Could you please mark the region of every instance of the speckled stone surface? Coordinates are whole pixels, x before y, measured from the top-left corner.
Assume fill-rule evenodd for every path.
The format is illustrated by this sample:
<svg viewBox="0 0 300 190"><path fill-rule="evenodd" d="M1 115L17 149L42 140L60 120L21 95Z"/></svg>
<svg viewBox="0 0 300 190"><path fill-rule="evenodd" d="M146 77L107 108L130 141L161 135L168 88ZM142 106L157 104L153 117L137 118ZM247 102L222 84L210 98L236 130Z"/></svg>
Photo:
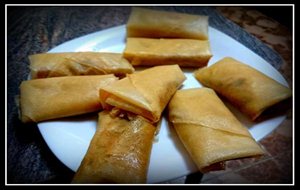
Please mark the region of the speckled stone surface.
<svg viewBox="0 0 300 190"><path fill-rule="evenodd" d="M275 20L264 15L258 11L254 9L245 8L241 7L218 7L217 10L221 12L224 16L231 20L246 30L246 31L255 36L267 45L279 53L279 54L283 59L283 64L278 68L281 73L283 73L288 82L291 87L292 83L292 34L290 30L286 27Z"/></svg>
<svg viewBox="0 0 300 190"><path fill-rule="evenodd" d="M7 22L7 126L7 183L11 184L20 183L69 183L74 174L55 157L43 139L35 124L24 125L18 119L18 112L15 102L15 97L19 92L19 86L22 80L26 80L29 72L27 55L41 52L45 52L66 41L87 34L126 23L130 12L130 7L8 7ZM165 9L180 12L186 12L196 14L205 14L210 16L210 25L216 28L231 36L262 56L283 74L290 84L292 84L292 67L291 34L278 23L254 10L247 10L237 7L208 8L204 7L154 7L158 9ZM267 150L268 154L260 160L248 159L229 161L227 170L215 172L203 175L199 173L166 182L171 184L192 183L291 183L292 179L292 122L292 113L290 109L287 119L273 132L259 142ZM268 27L272 29L272 34L266 32ZM280 35L273 32L279 30ZM248 16L239 16L247 13ZM263 18L261 21L255 18ZM239 25L246 30L241 29Z"/></svg>

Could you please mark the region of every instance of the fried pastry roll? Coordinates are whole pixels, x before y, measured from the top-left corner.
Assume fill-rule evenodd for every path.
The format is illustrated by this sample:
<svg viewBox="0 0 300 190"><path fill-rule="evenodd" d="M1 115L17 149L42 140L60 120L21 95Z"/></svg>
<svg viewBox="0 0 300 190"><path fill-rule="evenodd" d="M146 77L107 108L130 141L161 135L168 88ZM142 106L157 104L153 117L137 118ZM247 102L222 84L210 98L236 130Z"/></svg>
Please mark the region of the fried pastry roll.
<svg viewBox="0 0 300 190"><path fill-rule="evenodd" d="M73 76L38 79L23 81L20 86L20 104L21 118L22 122L37 122L46 120L59 118L93 112L101 109L101 104L99 100L99 92L100 88L113 83L119 79L113 75L102 75L100 76Z"/></svg>
<svg viewBox="0 0 300 190"><path fill-rule="evenodd" d="M159 121L161 114L172 96L181 85L186 78L181 70L178 65L170 65L166 66L159 66L150 68L142 71L127 75L127 77L120 80L113 84L100 89L100 97L101 103L104 109L108 109L117 108L121 110L128 111L142 116L148 119L154 123Z"/></svg>
<svg viewBox="0 0 300 190"><path fill-rule="evenodd" d="M230 57L226 57L217 62L209 67L203 68L198 70L194 73L197 80L202 84L213 89L218 93L226 98L242 112L247 115L250 119L255 120L268 108L278 103L291 97L291 90L287 87L281 84L273 79L269 77L257 70L249 66Z"/></svg>
<svg viewBox="0 0 300 190"><path fill-rule="evenodd" d="M99 112L99 118L98 127L95 134L92 139L86 154L82 162L73 179L72 183L146 183L147 179L147 175L154 135L156 128L141 116L134 116L129 120L122 118L112 116L108 111Z"/></svg>
<svg viewBox="0 0 300 190"><path fill-rule="evenodd" d="M154 10L142 8L137 8L133 8L126 26L127 26L127 37L137 37L160 38L183 38L204 40L208 40L208 16L187 14L183 13L170 12L164 11Z"/></svg>
<svg viewBox="0 0 300 190"><path fill-rule="evenodd" d="M127 38L126 46L123 53L124 57L130 61L132 65L136 66L140 65L145 66L151 66L164 65L177 64L183 67L201 67L206 66L209 60L212 56L209 41L205 41L189 39L161 39L139 38Z"/></svg>
<svg viewBox="0 0 300 190"><path fill-rule="evenodd" d="M29 57L30 63L31 77L32 79L39 78L44 78L66 76L89 75L99 75L114 74L117 76L124 77L127 73L131 73L135 70L131 65L126 59L122 57L122 54L116 53L92 52L68 52L64 53L45 53L30 55Z"/></svg>
<svg viewBox="0 0 300 190"><path fill-rule="evenodd" d="M241 124L223 103L212 89L206 88L196 88L194 89L178 90L174 95L170 102L168 107L169 115L169 119L172 123L180 139L189 153L191 157L198 167L200 171L204 173L213 170L224 169L224 164L226 160L236 159L246 157L250 157L262 155L263 151L253 138L246 128Z"/></svg>

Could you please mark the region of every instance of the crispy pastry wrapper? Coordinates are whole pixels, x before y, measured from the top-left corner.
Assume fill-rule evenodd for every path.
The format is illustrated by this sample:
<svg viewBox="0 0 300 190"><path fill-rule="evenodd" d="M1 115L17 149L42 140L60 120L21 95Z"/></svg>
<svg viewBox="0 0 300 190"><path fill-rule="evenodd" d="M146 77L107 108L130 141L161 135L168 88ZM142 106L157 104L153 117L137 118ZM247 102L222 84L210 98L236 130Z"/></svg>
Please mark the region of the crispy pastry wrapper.
<svg viewBox="0 0 300 190"><path fill-rule="evenodd" d="M208 40L208 16L187 14L183 13L178 13L172 12L162 11L133 7L127 25L127 37L137 37L160 38L183 38L204 40Z"/></svg>
<svg viewBox="0 0 300 190"><path fill-rule="evenodd" d="M172 123L180 139L189 153L191 157L198 167L200 171L204 173L214 169L214 170L223 169L224 163L227 160L263 155L263 151L253 138L246 128L241 124L223 103L212 89L206 88L196 88L177 91L171 100L168 107L169 115L169 119Z"/></svg>
<svg viewBox="0 0 300 190"><path fill-rule="evenodd" d="M99 99L99 92L100 88L109 85L118 80L118 78L113 75L102 75L100 76L76 76L58 77L23 81L20 86L20 102L21 118L22 122L37 122L46 120L59 118L87 113L96 111L102 109Z"/></svg>
<svg viewBox="0 0 300 190"><path fill-rule="evenodd" d="M141 116L134 116L129 120L122 118L112 116L108 111L99 112L99 118L98 127L95 134L92 139L87 152L82 162L73 179L72 183L146 183L147 179L147 175L153 141L156 128Z"/></svg>
<svg viewBox="0 0 300 190"><path fill-rule="evenodd" d="M45 53L30 55L29 58L30 62L31 78L33 79L40 78L44 78L66 76L89 75L99 75L114 74L117 76L123 77L128 73L133 73L134 69L131 65L126 59L122 57L122 54L116 53L92 52L68 52L64 53Z"/></svg>
<svg viewBox="0 0 300 190"><path fill-rule="evenodd" d="M285 86L281 84L257 70L249 66L230 57L226 57L217 62L209 67L203 68L198 70L194 73L197 80L202 84L213 89L218 93L226 98L242 112L247 115L250 119L255 120L268 108L278 103L291 97L291 90Z"/></svg>
<svg viewBox="0 0 300 190"><path fill-rule="evenodd" d="M125 111L131 112L142 116L148 119L152 122L155 123L159 121L161 114L172 96L181 85L186 78L178 65L170 65L166 66L158 66L154 67L138 72L129 75L113 84L100 89L100 97L101 103L104 109L111 109L115 107Z"/></svg>
<svg viewBox="0 0 300 190"><path fill-rule="evenodd" d="M139 38L127 38L126 46L123 53L124 57L130 61L132 65L136 66L140 65L145 66L151 66L164 65L177 64L183 67L201 67L206 66L209 60L212 56L209 41L205 41L189 39L161 39Z"/></svg>

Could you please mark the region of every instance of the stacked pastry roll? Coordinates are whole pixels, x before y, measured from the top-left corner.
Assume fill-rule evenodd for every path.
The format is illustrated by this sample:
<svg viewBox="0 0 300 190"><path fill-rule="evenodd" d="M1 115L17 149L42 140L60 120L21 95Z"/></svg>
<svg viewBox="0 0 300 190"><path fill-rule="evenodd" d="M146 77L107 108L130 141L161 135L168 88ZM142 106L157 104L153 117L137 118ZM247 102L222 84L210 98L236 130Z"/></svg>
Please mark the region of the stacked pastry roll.
<svg viewBox="0 0 300 190"><path fill-rule="evenodd" d="M118 54L82 52L80 53L66 53L38 54L30 56L32 75L34 79L22 82L20 86L21 118L22 122L37 122L99 111L107 110L99 113L98 127L87 152L74 178L72 183L146 183L147 173L154 134L156 130L155 125L159 120L163 111L172 96L185 80L185 76L178 65L157 66L140 72L129 74L133 67ZM128 75L120 80L112 74L106 74L111 73L126 74ZM100 71L97 75L87 75ZM83 76L72 76L74 75L85 75Z"/></svg>
<svg viewBox="0 0 300 190"><path fill-rule="evenodd" d="M127 36L126 47L123 53L123 57L130 61L133 66L156 66L137 73L129 74L124 78L112 84L101 88L99 94L101 105L106 111L100 114L99 120L100 126L97 130L88 150L73 180L74 183L145 183L154 132L155 125L160 119L162 113L172 96L181 85L186 78L178 65L192 67L202 67L206 65L211 56L208 38L208 18L204 16L199 16L150 10L138 8L133 8L127 26ZM174 15L178 19L174 23Z"/></svg>
<svg viewBox="0 0 300 190"><path fill-rule="evenodd" d="M127 36L126 47L122 55L129 60L133 66L151 66L177 64L183 67L201 67L206 66L209 60L212 56L210 48L208 33L208 17L206 16L171 12L154 10L141 8L133 8L127 24Z"/></svg>
<svg viewBox="0 0 300 190"><path fill-rule="evenodd" d="M22 122L38 122L46 120L78 115L98 111L102 108L99 99L99 92L100 88L118 80L118 78L112 74L119 76L123 76L134 71L134 69L127 60L122 57L122 54L112 53L86 52L71 52L67 53L46 53L36 54L29 56L31 76L31 80L23 81L20 86L20 114Z"/></svg>
<svg viewBox="0 0 300 190"><path fill-rule="evenodd" d="M100 114L99 121L100 125L97 130L93 138L89 148L73 180L73 183L146 183L152 143L156 129L156 124L159 120L164 109L173 95L181 85L186 78L178 65L169 65L167 66L159 66L151 68L135 73L131 74L124 78L100 89L100 99L102 106L106 111Z"/></svg>

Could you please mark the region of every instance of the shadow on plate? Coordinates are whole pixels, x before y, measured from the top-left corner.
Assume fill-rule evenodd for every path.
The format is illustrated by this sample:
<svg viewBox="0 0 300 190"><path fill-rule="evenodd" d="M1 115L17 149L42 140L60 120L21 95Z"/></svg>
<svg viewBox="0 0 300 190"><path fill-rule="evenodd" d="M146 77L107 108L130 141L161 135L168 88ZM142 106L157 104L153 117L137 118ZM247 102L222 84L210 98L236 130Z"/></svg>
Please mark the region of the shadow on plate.
<svg viewBox="0 0 300 190"><path fill-rule="evenodd" d="M291 107L292 109L292 99L291 97L274 105L265 110L255 121L257 122L261 122L275 117L287 114L287 112Z"/></svg>
<svg viewBox="0 0 300 190"><path fill-rule="evenodd" d="M197 172L195 173L194 173L187 175L185 180L185 184L199 184L201 182L203 175L201 172Z"/></svg>

